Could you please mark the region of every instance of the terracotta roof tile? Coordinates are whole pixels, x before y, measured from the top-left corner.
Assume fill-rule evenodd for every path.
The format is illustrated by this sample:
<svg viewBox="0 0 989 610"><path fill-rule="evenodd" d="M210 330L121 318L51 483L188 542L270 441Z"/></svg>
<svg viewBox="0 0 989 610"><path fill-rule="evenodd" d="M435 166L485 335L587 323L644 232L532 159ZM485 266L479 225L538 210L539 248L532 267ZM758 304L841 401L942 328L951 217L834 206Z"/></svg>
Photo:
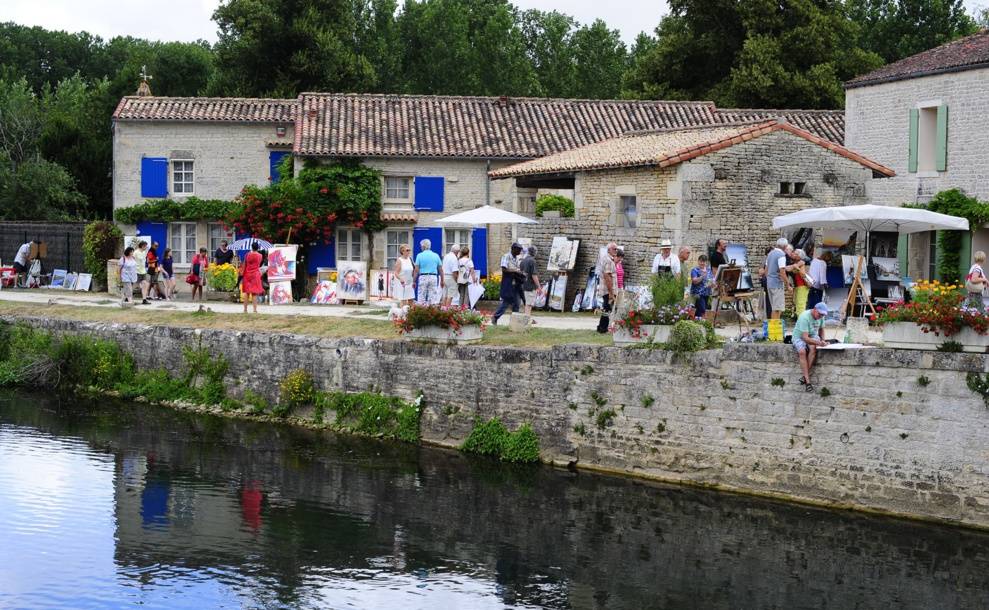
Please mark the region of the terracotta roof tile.
<svg viewBox="0 0 989 610"><path fill-rule="evenodd" d="M112 116L114 120L147 121L195 121L218 122L276 123L294 123L297 100L248 98L166 97L128 96L122 98Z"/></svg>
<svg viewBox="0 0 989 610"><path fill-rule="evenodd" d="M787 109L783 110L765 109L717 109L717 113L724 123L734 123L746 121L784 118L790 123L804 130L830 141L840 144L844 143L844 111L836 110L813 110Z"/></svg>
<svg viewBox="0 0 989 610"><path fill-rule="evenodd" d="M989 30L984 29L979 32L905 58L855 78L845 83L845 88L851 88L946 72L972 69L980 67L989 67Z"/></svg>
<svg viewBox="0 0 989 610"><path fill-rule="evenodd" d="M417 222L418 218L417 213L413 211L403 212L388 212L386 211L381 213L381 220L388 222Z"/></svg>
<svg viewBox="0 0 989 610"><path fill-rule="evenodd" d="M666 167L780 130L784 130L822 146L871 169L876 176L894 176L893 170L865 158L837 144L822 139L809 132L782 119L765 121L664 130L631 134L498 169L488 173L493 178L506 178L530 175L553 174L626 167L656 166Z"/></svg>

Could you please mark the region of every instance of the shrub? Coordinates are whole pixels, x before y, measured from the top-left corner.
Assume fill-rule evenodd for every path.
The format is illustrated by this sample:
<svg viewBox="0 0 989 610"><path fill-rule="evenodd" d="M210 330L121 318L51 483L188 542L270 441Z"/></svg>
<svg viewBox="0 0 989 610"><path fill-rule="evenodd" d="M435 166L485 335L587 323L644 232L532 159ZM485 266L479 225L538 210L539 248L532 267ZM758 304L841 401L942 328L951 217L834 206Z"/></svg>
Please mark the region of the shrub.
<svg viewBox="0 0 989 610"><path fill-rule="evenodd" d="M231 292L236 289L238 275L237 270L232 264L225 263L220 265L212 265L207 268L207 280L210 286L216 291Z"/></svg>
<svg viewBox="0 0 989 610"><path fill-rule="evenodd" d="M504 444L509 433L503 423L497 418L493 418L485 422L476 421L474 427L461 447L463 451L476 454L497 457L501 457Z"/></svg>
<svg viewBox="0 0 989 610"><path fill-rule="evenodd" d="M265 397L251 390L245 390L242 396L242 402L250 407L253 413L258 414L263 413L269 409L269 403Z"/></svg>
<svg viewBox="0 0 989 610"><path fill-rule="evenodd" d="M487 300L500 300L500 288L502 276L499 273L485 278L481 281L484 288L483 298Z"/></svg>
<svg viewBox="0 0 989 610"><path fill-rule="evenodd" d="M82 249L84 257L84 265L88 273L92 274L94 282L99 286L107 281L107 261L116 257L122 242L123 235L121 231L114 223L107 221L96 221L87 225L84 230Z"/></svg>
<svg viewBox="0 0 989 610"><path fill-rule="evenodd" d="M560 195L545 194L538 197L535 202L535 215L540 218L546 210L559 210L560 216L570 218L575 216L574 200Z"/></svg>
<svg viewBox="0 0 989 610"><path fill-rule="evenodd" d="M372 392L363 392L351 394L342 392L318 392L314 400L318 415L329 409L336 413L335 425L341 429L359 433L416 443L420 437L421 396L411 403L406 402L399 398L386 396Z"/></svg>
<svg viewBox="0 0 989 610"><path fill-rule="evenodd" d="M704 349L707 345L707 338L704 326L694 321L679 321L673 326L668 344L669 349L677 353L686 353L695 352Z"/></svg>
<svg viewBox="0 0 989 610"><path fill-rule="evenodd" d="M686 284L686 273L679 278L671 274L662 273L654 276L650 282L650 291L652 298L654 308L679 306L684 300L684 292Z"/></svg>
<svg viewBox="0 0 989 610"><path fill-rule="evenodd" d="M183 347L183 354L187 367L184 379L187 386L198 393L198 400L204 404L211 405L220 403L226 394L224 379L229 369L229 363L223 355L215 356L204 348L197 348Z"/></svg>
<svg viewBox="0 0 989 610"><path fill-rule="evenodd" d="M280 383L280 388L279 405L288 408L301 406L311 404L316 396L315 392L314 381L312 375L306 371L301 369L296 369L288 374Z"/></svg>
<svg viewBox="0 0 989 610"><path fill-rule="evenodd" d="M529 424L527 423L514 432L510 433L504 442L501 455L502 460L510 462L523 463L536 462L539 458L539 441L538 437Z"/></svg>

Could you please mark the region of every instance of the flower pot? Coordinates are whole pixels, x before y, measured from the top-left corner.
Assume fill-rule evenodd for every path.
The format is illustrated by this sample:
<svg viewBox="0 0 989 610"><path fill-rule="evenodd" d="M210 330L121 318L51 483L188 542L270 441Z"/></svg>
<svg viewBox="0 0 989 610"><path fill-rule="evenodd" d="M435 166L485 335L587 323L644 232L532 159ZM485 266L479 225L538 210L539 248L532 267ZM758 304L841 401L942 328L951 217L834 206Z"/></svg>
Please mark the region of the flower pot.
<svg viewBox="0 0 989 610"><path fill-rule="evenodd" d="M671 333L672 325L648 325L644 324L639 327L640 333L640 337L634 337L625 329L620 327L616 328L612 336L615 345L623 345L645 343L651 340L655 343L663 343L668 342Z"/></svg>
<svg viewBox="0 0 989 610"><path fill-rule="evenodd" d="M964 352L985 353L989 350L989 335L980 335L970 328L964 328L953 336L936 335L932 332L924 333L920 325L910 322L889 322L883 327L883 343L886 348L936 350L938 346L947 341L954 341L961 344Z"/></svg>
<svg viewBox="0 0 989 610"><path fill-rule="evenodd" d="M479 325L469 325L461 327L459 335L451 329L435 326L414 329L404 335L409 339L444 344L470 344L480 342L483 337L481 329Z"/></svg>
<svg viewBox="0 0 989 610"><path fill-rule="evenodd" d="M561 214L559 210L544 210L542 213L542 217L545 219L557 219L561 217Z"/></svg>

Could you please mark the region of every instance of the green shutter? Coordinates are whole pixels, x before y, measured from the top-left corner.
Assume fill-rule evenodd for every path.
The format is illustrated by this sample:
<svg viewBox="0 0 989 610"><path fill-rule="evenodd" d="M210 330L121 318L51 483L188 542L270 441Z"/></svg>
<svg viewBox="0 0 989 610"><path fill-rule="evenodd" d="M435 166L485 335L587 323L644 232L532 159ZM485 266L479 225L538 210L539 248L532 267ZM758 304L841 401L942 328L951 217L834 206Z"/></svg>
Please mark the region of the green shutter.
<svg viewBox="0 0 989 610"><path fill-rule="evenodd" d="M909 149L908 172L912 173L916 173L918 168L918 148L919 126L919 109L911 109L909 112Z"/></svg>
<svg viewBox="0 0 989 610"><path fill-rule="evenodd" d="M898 236L897 251L897 256L899 263L901 278L909 276L908 262L909 258L909 234L901 234Z"/></svg>
<svg viewBox="0 0 989 610"><path fill-rule="evenodd" d="M947 153L948 109L947 105L940 105L937 110L937 129L936 152L936 171L946 171Z"/></svg>
<svg viewBox="0 0 989 610"><path fill-rule="evenodd" d="M972 231L966 231L961 234L958 272L963 281L967 275L972 259Z"/></svg>

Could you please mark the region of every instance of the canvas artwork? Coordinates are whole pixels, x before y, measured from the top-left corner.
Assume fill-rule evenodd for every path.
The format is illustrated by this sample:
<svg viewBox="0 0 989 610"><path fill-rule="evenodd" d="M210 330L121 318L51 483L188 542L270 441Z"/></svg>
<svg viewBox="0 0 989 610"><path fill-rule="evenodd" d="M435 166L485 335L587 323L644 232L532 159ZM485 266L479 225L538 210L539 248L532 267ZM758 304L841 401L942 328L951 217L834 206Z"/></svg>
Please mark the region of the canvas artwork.
<svg viewBox="0 0 989 610"><path fill-rule="evenodd" d="M575 296L574 301L572 305L571 311L575 313L580 311L583 299L583 291L578 291Z"/></svg>
<svg viewBox="0 0 989 610"><path fill-rule="evenodd" d="M391 274L388 270L380 269L370 271L369 288L369 293L371 297L381 299L389 297L391 292Z"/></svg>
<svg viewBox="0 0 989 610"><path fill-rule="evenodd" d="M572 270L575 266L579 240L569 240L564 236L555 236L552 241L548 261L547 269L550 271L567 271Z"/></svg>
<svg viewBox="0 0 989 610"><path fill-rule="evenodd" d="M858 260L857 256L845 254L841 256L844 281L845 286L852 284L854 280L856 267ZM863 260L863 263L860 275L863 281L867 279L866 267Z"/></svg>
<svg viewBox="0 0 989 610"><path fill-rule="evenodd" d="M901 280L899 258L872 257L871 261L875 268L876 278L879 281L893 281L898 282Z"/></svg>
<svg viewBox="0 0 989 610"><path fill-rule="evenodd" d="M748 268L747 253L747 247L742 244L729 244L726 249L725 256L729 263L734 262L735 265L744 268Z"/></svg>
<svg viewBox="0 0 989 610"><path fill-rule="evenodd" d="M74 272L71 272L66 275L64 284L63 288L67 290L75 290L78 279L78 273Z"/></svg>
<svg viewBox="0 0 989 610"><path fill-rule="evenodd" d="M76 286L76 291L89 291L91 287L92 281L92 274L86 273L82 273L78 275L78 280Z"/></svg>
<svg viewBox="0 0 989 610"><path fill-rule="evenodd" d="M338 295L341 301L349 300L358 301L366 300L368 292L366 262L362 261L338 261L337 270L338 275L337 286Z"/></svg>
<svg viewBox="0 0 989 610"><path fill-rule="evenodd" d="M549 309L557 311L564 311L564 302L567 284L567 275L561 275L554 280L549 297Z"/></svg>
<svg viewBox="0 0 989 610"><path fill-rule="evenodd" d="M52 273L50 288L56 288L60 289L64 287L67 271L63 269L54 269Z"/></svg>
<svg viewBox="0 0 989 610"><path fill-rule="evenodd" d="M270 303L273 305L291 304L293 302L291 281L270 282L269 295Z"/></svg>
<svg viewBox="0 0 989 610"><path fill-rule="evenodd" d="M294 245L276 245L271 248L268 254L268 266L267 275L269 282L279 282L289 280L294 280L296 277L296 264L298 247Z"/></svg>
<svg viewBox="0 0 989 610"><path fill-rule="evenodd" d="M320 280L317 284L310 299L311 304L323 304L332 305L339 304L339 300L337 296L337 292L336 283L328 280Z"/></svg>
<svg viewBox="0 0 989 610"><path fill-rule="evenodd" d="M588 278L586 286L583 292L581 307L582 310L593 310L595 306L597 283L597 277L592 272Z"/></svg>

